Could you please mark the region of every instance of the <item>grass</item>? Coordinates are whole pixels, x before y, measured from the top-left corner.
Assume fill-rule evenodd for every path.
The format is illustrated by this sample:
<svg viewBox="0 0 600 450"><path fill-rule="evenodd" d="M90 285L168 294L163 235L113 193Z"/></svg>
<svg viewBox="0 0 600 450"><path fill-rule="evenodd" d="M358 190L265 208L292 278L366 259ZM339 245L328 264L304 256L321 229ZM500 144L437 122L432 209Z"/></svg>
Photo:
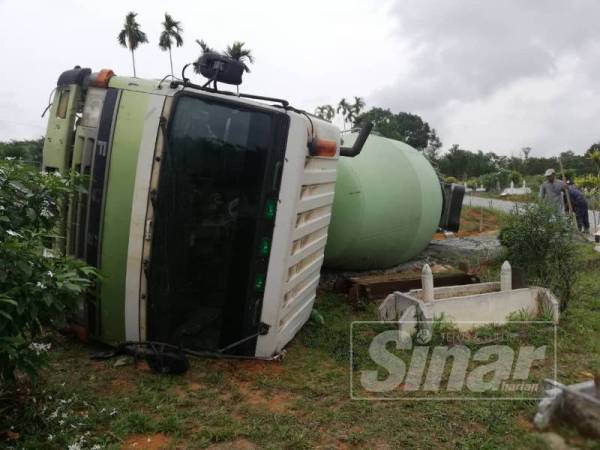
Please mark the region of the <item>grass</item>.
<svg viewBox="0 0 600 450"><path fill-rule="evenodd" d="M23 393L19 406L0 419L0 430L12 425L1 446L30 449L62 449L79 442L81 448L197 448L279 448L401 448L544 449L545 444L531 422L537 406L533 401L370 402L349 400L349 323L353 320L371 320L377 317L375 304L353 309L345 297L320 291L316 306L325 318L325 326L308 323L288 347L286 358L280 362L193 360L191 369L183 376L159 376L151 373L144 363L115 367L115 360L99 362L89 360L89 347L54 336L50 364L39 380ZM562 317L559 332L559 380L571 384L588 378L600 367L600 280L597 275L600 268L600 256L587 246L580 249L581 273L574 299ZM571 426L559 425L552 428L571 444L586 448L598 448L598 443L581 436Z"/></svg>

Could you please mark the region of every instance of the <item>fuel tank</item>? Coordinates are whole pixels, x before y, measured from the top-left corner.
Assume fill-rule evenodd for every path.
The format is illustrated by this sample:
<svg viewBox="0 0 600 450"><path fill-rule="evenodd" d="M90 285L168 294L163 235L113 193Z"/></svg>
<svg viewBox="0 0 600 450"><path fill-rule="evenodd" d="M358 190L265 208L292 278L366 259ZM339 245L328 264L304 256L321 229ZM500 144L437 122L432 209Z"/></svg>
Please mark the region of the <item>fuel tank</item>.
<svg viewBox="0 0 600 450"><path fill-rule="evenodd" d="M354 158L339 158L332 215L324 263L326 267L347 270L363 270L388 268L403 262L419 254L429 243L439 224L443 202L441 186L435 171L427 159L418 151L402 142L371 134L367 140L361 153ZM343 137L344 145L352 145L358 134L352 133Z"/></svg>

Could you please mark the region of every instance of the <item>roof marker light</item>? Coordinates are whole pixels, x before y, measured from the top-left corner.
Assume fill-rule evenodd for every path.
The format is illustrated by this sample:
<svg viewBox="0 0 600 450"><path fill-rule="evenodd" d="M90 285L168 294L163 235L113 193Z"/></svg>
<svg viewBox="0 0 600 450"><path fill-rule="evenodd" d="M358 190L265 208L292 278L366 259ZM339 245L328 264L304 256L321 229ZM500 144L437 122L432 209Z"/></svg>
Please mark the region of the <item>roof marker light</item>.
<svg viewBox="0 0 600 450"><path fill-rule="evenodd" d="M116 74L110 69L103 69L100 72L92 74L92 76L96 76L91 84L96 87L107 88L109 83L110 78Z"/></svg>

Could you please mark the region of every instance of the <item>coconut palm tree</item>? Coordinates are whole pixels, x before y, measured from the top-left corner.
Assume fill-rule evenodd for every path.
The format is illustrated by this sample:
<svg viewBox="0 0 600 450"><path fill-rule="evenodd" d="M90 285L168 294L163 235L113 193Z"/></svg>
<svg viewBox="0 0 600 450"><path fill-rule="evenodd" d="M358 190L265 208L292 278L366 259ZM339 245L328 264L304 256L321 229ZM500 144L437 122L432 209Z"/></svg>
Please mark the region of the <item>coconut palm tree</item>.
<svg viewBox="0 0 600 450"><path fill-rule="evenodd" d="M250 69L246 63L247 62L251 64L254 62L254 58L250 49L244 48L245 43L240 41L235 41L232 45L228 46L224 53L224 55L229 57L240 62L244 66L244 71L249 73Z"/></svg>
<svg viewBox="0 0 600 450"><path fill-rule="evenodd" d="M317 107L315 110L315 115L321 118L326 120L331 121L335 115L335 109L330 105L324 105Z"/></svg>
<svg viewBox="0 0 600 450"><path fill-rule="evenodd" d="M159 42L159 47L164 51L168 50L171 70L171 75L174 75L171 48L174 41L177 47L183 46L183 40L181 34L183 31L179 21L175 21L169 14L165 13L165 21L162 22L163 30L160 35Z"/></svg>
<svg viewBox="0 0 600 450"><path fill-rule="evenodd" d="M141 30L139 25L136 20L137 13L129 12L126 17L123 29L121 31L118 36L118 41L121 46L128 48L131 52L134 77L136 77L136 72L134 52L141 43L147 43L148 41L146 34Z"/></svg>

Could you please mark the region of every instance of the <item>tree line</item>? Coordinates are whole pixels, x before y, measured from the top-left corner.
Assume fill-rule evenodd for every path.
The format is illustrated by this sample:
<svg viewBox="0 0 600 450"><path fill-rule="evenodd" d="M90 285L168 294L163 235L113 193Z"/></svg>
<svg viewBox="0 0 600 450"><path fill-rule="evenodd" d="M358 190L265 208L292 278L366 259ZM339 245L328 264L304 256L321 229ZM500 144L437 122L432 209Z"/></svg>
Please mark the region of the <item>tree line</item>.
<svg viewBox="0 0 600 450"><path fill-rule="evenodd" d="M519 156L511 156L499 155L493 152L484 152L480 150L474 152L460 148L459 145L453 145L443 156L436 161L439 171L445 175L454 177L463 180L501 171L517 172L523 176L530 176L542 174L547 169L551 167L558 169L560 159L565 169L573 176L578 176L591 173L595 174L600 171L600 150L594 150L593 146L583 155L578 155L570 150L565 151L556 156L540 157L531 156L532 149L528 147L522 149Z"/></svg>

